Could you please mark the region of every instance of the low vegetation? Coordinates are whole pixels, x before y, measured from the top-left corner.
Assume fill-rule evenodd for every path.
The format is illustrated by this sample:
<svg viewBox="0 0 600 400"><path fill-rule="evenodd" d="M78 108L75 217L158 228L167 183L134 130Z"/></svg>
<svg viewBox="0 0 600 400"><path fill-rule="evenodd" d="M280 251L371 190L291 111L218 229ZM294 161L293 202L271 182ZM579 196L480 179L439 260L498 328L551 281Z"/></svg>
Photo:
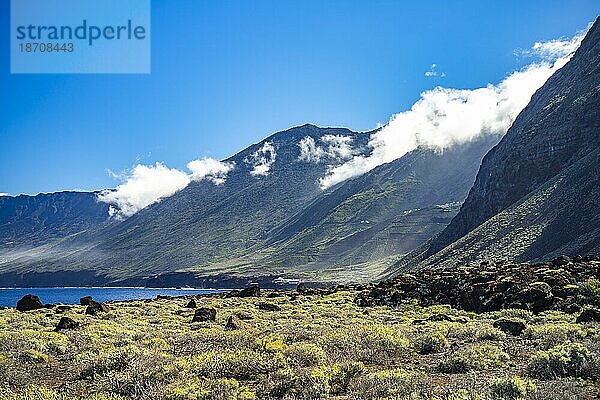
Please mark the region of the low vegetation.
<svg viewBox="0 0 600 400"><path fill-rule="evenodd" d="M248 399L373 399L442 400L593 399L600 395L600 324L596 322L575 323L579 313L548 311L535 314L527 310L512 309L483 313L461 311L444 305L421 306L415 301L407 300L393 307L387 305L361 306L356 305L357 291L339 290L334 292L268 293L258 297L197 296L194 307L187 307L190 298L166 298L109 304L109 311L87 316L84 306L44 308L23 313L12 308L0 310L0 400L40 399L45 400L82 399L105 400L145 399L152 400ZM202 307L216 310L216 319L212 321L208 312L206 322L192 322L195 310ZM522 323L527 327L515 337L498 320ZM63 316L80 323L72 329L53 331Z"/></svg>

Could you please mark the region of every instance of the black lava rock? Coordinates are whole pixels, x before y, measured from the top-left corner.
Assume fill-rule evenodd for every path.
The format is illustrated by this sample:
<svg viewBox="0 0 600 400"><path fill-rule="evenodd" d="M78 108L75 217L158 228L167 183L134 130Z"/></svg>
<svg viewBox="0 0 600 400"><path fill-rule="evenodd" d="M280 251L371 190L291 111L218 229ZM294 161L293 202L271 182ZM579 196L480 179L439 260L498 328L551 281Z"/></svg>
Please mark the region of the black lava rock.
<svg viewBox="0 0 600 400"><path fill-rule="evenodd" d="M260 297L260 287L256 285L254 285L246 288L242 290L236 294L236 297Z"/></svg>
<svg viewBox="0 0 600 400"><path fill-rule="evenodd" d="M215 321L217 312L216 309L208 307L203 307L196 310L193 317L192 322L202 322Z"/></svg>
<svg viewBox="0 0 600 400"><path fill-rule="evenodd" d="M258 303L258 307L260 310L269 311L280 311L281 309L281 307L275 304L266 302L260 302L262 303Z"/></svg>
<svg viewBox="0 0 600 400"><path fill-rule="evenodd" d="M196 299L190 299L190 300L186 306L186 308L197 308L197 304L195 300Z"/></svg>
<svg viewBox="0 0 600 400"><path fill-rule="evenodd" d="M68 317L62 317L54 330L56 332L63 330L71 329L75 329L79 327L79 322L76 321Z"/></svg>
<svg viewBox="0 0 600 400"><path fill-rule="evenodd" d="M109 312L110 310L108 306L106 304L94 301L92 301L87 307L85 313L85 314L90 315L96 315L100 312Z"/></svg>
<svg viewBox="0 0 600 400"><path fill-rule="evenodd" d="M41 302L38 296L27 294L18 301L16 305L16 310L24 312L38 309L46 307Z"/></svg>
<svg viewBox="0 0 600 400"><path fill-rule="evenodd" d="M517 321L508 319L500 319L493 322L493 326L498 329L513 336L520 336L527 326L521 321Z"/></svg>
<svg viewBox="0 0 600 400"><path fill-rule="evenodd" d="M593 308L589 308L583 310L576 320L576 323L599 322L600 322L600 310Z"/></svg>
<svg viewBox="0 0 600 400"><path fill-rule="evenodd" d="M92 297L90 296L86 296L81 298L80 299L80 305L84 306L88 306L89 305L94 301Z"/></svg>

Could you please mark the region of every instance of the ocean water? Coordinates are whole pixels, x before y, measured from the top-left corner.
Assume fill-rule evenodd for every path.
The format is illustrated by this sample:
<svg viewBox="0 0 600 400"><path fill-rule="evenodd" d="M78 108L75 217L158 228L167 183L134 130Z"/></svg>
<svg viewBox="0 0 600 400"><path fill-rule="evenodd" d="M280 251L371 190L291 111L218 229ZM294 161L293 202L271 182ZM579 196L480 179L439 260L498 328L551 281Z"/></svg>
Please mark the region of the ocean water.
<svg viewBox="0 0 600 400"><path fill-rule="evenodd" d="M15 307L18 300L27 294L37 295L43 304L78 304L81 297L88 296L92 296L94 300L102 302L141 299L149 299L154 298L158 295L178 296L217 293L224 290L212 289L194 289L186 288L182 289L168 288L150 288L128 287L57 287L49 288L0 288L0 306L9 307Z"/></svg>

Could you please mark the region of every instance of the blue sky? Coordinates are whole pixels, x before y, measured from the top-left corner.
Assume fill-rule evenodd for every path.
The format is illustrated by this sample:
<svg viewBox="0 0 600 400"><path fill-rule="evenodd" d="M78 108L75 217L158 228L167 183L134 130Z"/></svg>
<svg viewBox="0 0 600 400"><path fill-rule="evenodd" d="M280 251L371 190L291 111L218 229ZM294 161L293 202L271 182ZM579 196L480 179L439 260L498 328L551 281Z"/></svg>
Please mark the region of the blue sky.
<svg viewBox="0 0 600 400"><path fill-rule="evenodd" d="M501 81L505 76L528 62L514 54L515 49L528 48L536 41L571 36L595 19L600 11L599 1L449 1L413 2L387 1L208 1L152 0L152 74L144 75L11 75L9 53L9 1L0 1L0 191L12 194L113 187L118 183L106 171L123 171L138 163L151 164L158 161L183 170L188 161L205 156L222 159L276 131L307 122L323 126L345 126L355 130L371 130L379 123L387 122L392 114L408 109L423 91L439 85L456 88L474 88ZM426 77L425 73L434 62L446 76Z"/></svg>

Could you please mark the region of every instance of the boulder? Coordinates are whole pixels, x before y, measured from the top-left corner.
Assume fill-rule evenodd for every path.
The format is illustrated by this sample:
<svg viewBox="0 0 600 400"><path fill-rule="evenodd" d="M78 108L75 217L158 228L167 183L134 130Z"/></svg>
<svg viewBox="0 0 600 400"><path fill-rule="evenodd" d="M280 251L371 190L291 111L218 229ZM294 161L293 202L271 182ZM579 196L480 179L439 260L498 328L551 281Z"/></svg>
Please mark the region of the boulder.
<svg viewBox="0 0 600 400"><path fill-rule="evenodd" d="M252 333L256 333L255 329L249 324L243 321L236 316L233 315L229 317L227 321L224 329L227 331L238 330L244 330Z"/></svg>
<svg viewBox="0 0 600 400"><path fill-rule="evenodd" d="M555 298L552 295L550 285L544 282L534 282L517 294L518 300L521 304L520 308L528 309L537 313L551 308Z"/></svg>
<svg viewBox="0 0 600 400"><path fill-rule="evenodd" d="M254 319L253 315L251 313L247 312L240 311L235 314L238 318L245 321Z"/></svg>
<svg viewBox="0 0 600 400"><path fill-rule="evenodd" d="M552 288L552 294L555 296L562 298L574 297L578 295L579 294L581 290L579 286L572 284L567 284L569 285L560 286L556 286Z"/></svg>
<svg viewBox="0 0 600 400"><path fill-rule="evenodd" d="M215 321L217 312L216 309L209 307L201 307L195 311L194 315L192 319L192 322L202 322Z"/></svg>
<svg viewBox="0 0 600 400"><path fill-rule="evenodd" d="M85 314L90 315L95 315L99 313L100 312L109 312L110 310L108 306L106 304L98 302L92 300L92 302L88 305L86 309Z"/></svg>
<svg viewBox="0 0 600 400"><path fill-rule="evenodd" d="M525 329L526 328L525 324L521 321L506 319L502 319L496 320L493 324L494 327L500 330L513 336L520 336Z"/></svg>
<svg viewBox="0 0 600 400"><path fill-rule="evenodd" d="M254 285L246 288L242 290L236 294L236 297L260 297L260 287L256 285Z"/></svg>
<svg viewBox="0 0 600 400"><path fill-rule="evenodd" d="M262 303L258 303L258 307L260 310L269 311L280 311L281 309L281 307L275 304L266 302L260 302Z"/></svg>
<svg viewBox="0 0 600 400"><path fill-rule="evenodd" d="M63 316L60 320L55 329L53 330L56 332L63 330L71 329L75 329L79 327L79 322L76 321L68 317Z"/></svg>
<svg viewBox="0 0 600 400"><path fill-rule="evenodd" d="M72 309L72 306L68 305L57 305L55 309L55 313L62 313L68 311Z"/></svg>
<svg viewBox="0 0 600 400"><path fill-rule="evenodd" d="M28 294L24 296L17 302L16 307L17 310L22 312L40 309L46 307L41 302L38 296Z"/></svg>
<svg viewBox="0 0 600 400"><path fill-rule="evenodd" d="M88 306L89 305L93 302L94 302L93 298L90 296L85 296L80 298L80 305L84 306Z"/></svg>
<svg viewBox="0 0 600 400"><path fill-rule="evenodd" d="M197 304L195 300L195 299L191 298L185 307L188 308L197 308Z"/></svg>
<svg viewBox="0 0 600 400"><path fill-rule="evenodd" d="M553 266L563 266L568 264L572 261L571 260L568 256L562 255L553 260L552 263Z"/></svg>
<svg viewBox="0 0 600 400"><path fill-rule="evenodd" d="M599 309L591 308L587 308L589 309L584 309L576 319L576 323L598 322L600 322L600 311Z"/></svg>
<svg viewBox="0 0 600 400"><path fill-rule="evenodd" d="M303 283L299 283L297 286L296 290L297 292L302 294L307 292L307 288L305 284Z"/></svg>
<svg viewBox="0 0 600 400"><path fill-rule="evenodd" d="M439 314L434 314L430 316L427 320L430 321L434 321L438 322L445 321L453 321L453 318L450 316L446 314L438 313Z"/></svg>

